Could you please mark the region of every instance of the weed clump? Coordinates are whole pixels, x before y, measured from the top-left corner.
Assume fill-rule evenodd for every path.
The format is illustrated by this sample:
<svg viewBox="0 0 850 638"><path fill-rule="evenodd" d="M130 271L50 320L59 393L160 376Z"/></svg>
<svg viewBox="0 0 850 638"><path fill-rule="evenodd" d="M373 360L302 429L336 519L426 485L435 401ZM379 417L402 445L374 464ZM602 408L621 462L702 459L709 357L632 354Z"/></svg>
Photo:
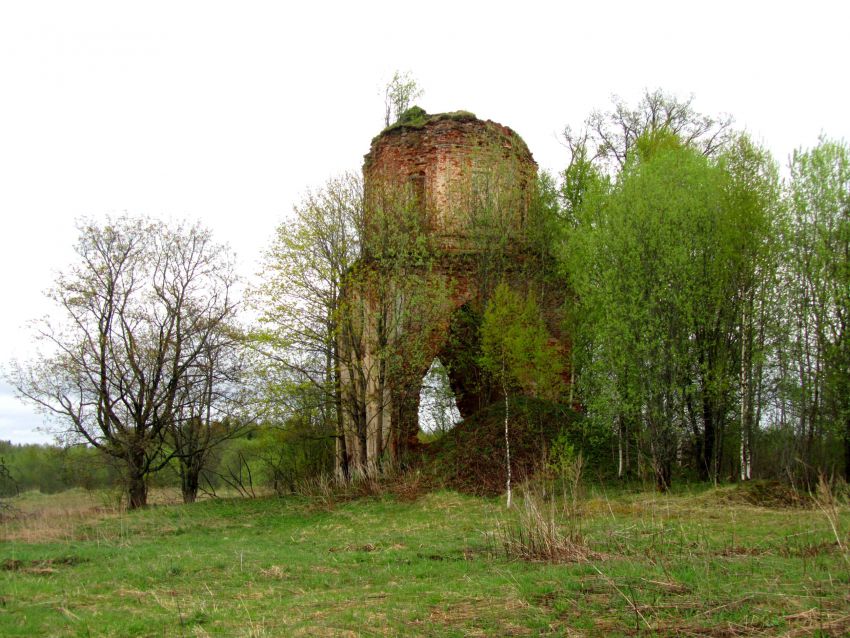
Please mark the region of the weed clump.
<svg viewBox="0 0 850 638"><path fill-rule="evenodd" d="M428 115L425 110L418 106L413 106L402 113L398 119L397 124L417 127L418 126L422 126L427 121Z"/></svg>
<svg viewBox="0 0 850 638"><path fill-rule="evenodd" d="M814 500L818 508L825 515L835 539L835 544L840 551L846 564L850 569L850 548L846 539L850 534L846 535L842 532L842 527L840 511L839 498L836 493L841 490L835 490L830 482L825 475L821 473L818 482L814 496Z"/></svg>
<svg viewBox="0 0 850 638"><path fill-rule="evenodd" d="M591 550L586 543L582 533L582 519L584 511L584 496L582 482L584 463L582 453L577 451L561 436L556 440L550 453L541 463L533 479L526 481L521 490L522 497L521 504L513 514L512 521L498 523L495 539L505 556L510 559L564 563L586 562L602 559L601 555Z"/></svg>
<svg viewBox="0 0 850 638"><path fill-rule="evenodd" d="M499 522L493 538L497 546L496 551L501 551L506 558L537 562L574 563L601 559L601 555L588 547L581 536L564 530L557 512L558 509L553 499L541 499L532 493L526 493L519 507L515 508L513 520Z"/></svg>

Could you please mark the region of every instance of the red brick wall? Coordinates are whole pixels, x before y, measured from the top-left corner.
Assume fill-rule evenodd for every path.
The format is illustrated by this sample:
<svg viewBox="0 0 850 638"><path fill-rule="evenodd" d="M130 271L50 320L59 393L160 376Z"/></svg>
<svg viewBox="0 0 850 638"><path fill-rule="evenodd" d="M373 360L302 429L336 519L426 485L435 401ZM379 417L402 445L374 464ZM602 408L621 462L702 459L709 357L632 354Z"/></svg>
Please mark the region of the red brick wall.
<svg viewBox="0 0 850 638"><path fill-rule="evenodd" d="M506 218L508 227L520 232L525 221L537 167L526 145L511 129L491 121L483 121L470 117L431 116L425 124L417 127L399 126L387 130L375 139L364 163L368 226L370 216L376 218L380 212L416 198L415 208L420 222L434 238L438 247L448 250L463 249L469 223L470 210L487 208Z"/></svg>

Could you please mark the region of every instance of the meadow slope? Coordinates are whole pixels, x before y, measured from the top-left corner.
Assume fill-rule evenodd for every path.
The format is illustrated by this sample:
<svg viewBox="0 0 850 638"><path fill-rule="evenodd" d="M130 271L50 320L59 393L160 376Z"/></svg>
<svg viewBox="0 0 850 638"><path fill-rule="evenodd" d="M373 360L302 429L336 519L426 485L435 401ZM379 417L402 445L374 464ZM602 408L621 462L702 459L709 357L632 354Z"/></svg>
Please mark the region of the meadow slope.
<svg viewBox="0 0 850 638"><path fill-rule="evenodd" d="M594 553L590 560L570 563L528 562L505 555L496 532L513 524L501 500L441 491L406 499L387 494L348 500L303 497L205 500L189 506L168 503L129 513L104 504L98 495L75 492L46 497L30 493L16 500L20 515L3 523L0 565L0 635L7 636L580 636L652 635L657 636L845 636L850 632L850 558L846 552L850 517L845 508L833 522L818 508L771 502L772 508L752 504L751 492L734 487L697 489L663 497L651 492L606 491L593 487L582 505L581 536Z"/></svg>

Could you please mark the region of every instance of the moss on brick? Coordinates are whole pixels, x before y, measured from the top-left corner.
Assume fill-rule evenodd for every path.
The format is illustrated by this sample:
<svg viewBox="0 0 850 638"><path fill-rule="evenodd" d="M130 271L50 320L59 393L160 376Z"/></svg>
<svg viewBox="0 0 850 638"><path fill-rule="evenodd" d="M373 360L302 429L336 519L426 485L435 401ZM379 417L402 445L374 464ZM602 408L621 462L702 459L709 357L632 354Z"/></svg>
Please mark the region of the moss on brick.
<svg viewBox="0 0 850 638"><path fill-rule="evenodd" d="M415 130L424 128L428 123L445 120L460 121L473 121L477 119L474 113L464 110L435 114L428 114L425 110L418 106L413 106L402 113L397 121L384 129L380 134L373 139L373 142L384 134L402 129Z"/></svg>

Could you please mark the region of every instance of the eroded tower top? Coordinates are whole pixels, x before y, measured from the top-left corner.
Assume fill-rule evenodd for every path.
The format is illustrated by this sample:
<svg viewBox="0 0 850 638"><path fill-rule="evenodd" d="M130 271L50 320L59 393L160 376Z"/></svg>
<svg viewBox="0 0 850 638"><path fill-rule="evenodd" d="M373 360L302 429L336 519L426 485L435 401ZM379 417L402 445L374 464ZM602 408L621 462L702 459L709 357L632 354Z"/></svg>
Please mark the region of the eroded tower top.
<svg viewBox="0 0 850 638"><path fill-rule="evenodd" d="M510 128L488 120L479 120L474 114L463 111L431 115L414 106L395 123L374 138L364 162L367 225L382 216L395 214L402 209L414 216L439 247L447 251L474 250L473 238L479 227L499 228L506 233L520 233L526 223L538 166L523 140Z"/></svg>

